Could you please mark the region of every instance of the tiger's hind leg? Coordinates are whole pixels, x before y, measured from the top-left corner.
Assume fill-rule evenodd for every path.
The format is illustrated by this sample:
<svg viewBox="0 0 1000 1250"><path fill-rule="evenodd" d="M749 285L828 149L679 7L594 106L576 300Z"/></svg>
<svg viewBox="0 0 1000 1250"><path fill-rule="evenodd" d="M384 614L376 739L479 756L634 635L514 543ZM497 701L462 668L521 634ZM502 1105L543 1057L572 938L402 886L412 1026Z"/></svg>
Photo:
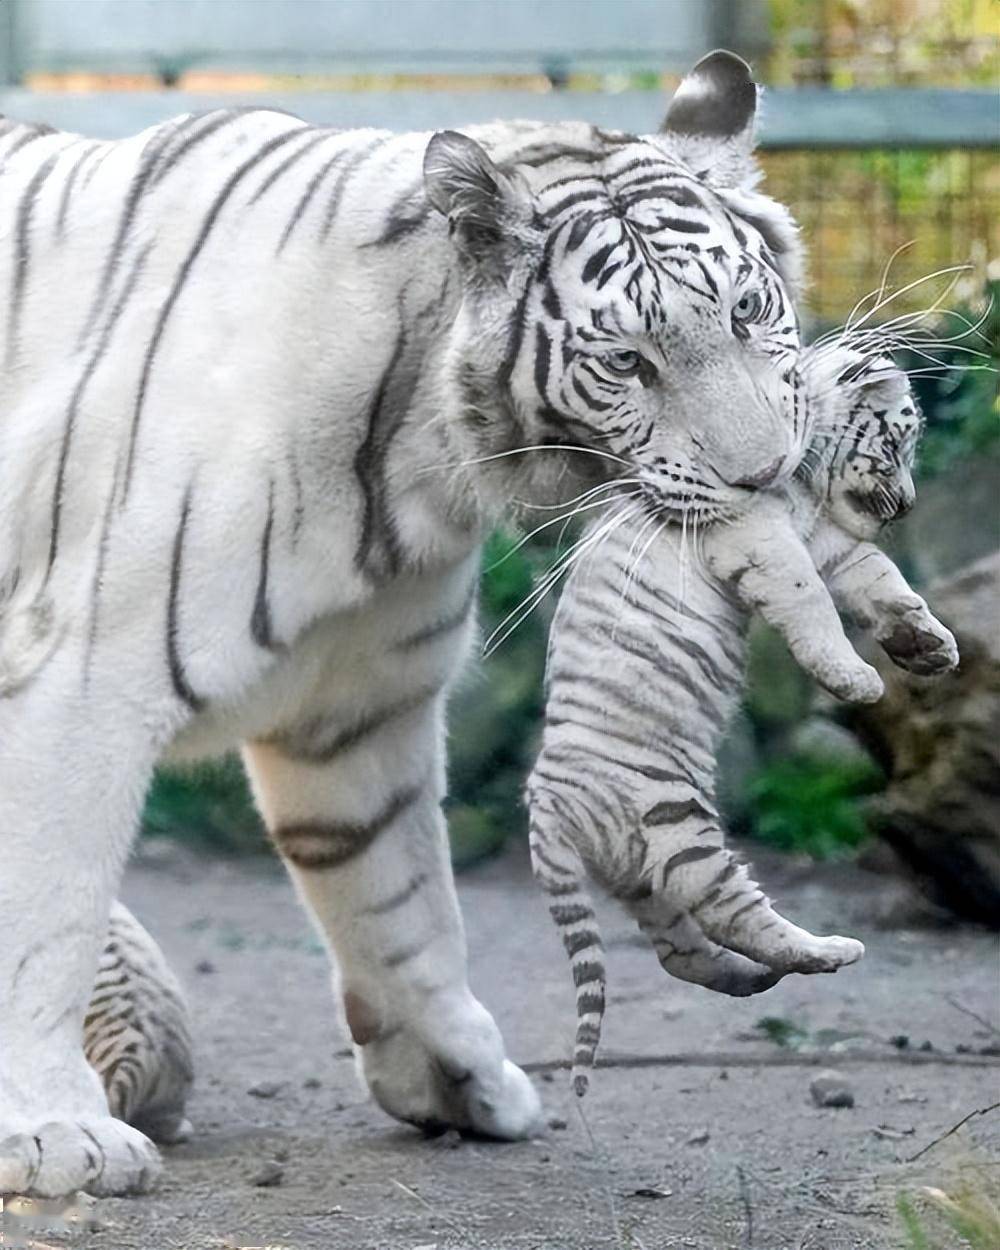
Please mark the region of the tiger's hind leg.
<svg viewBox="0 0 1000 1250"><path fill-rule="evenodd" d="M396 693L396 711L372 712L352 730L338 732L336 718L317 718L310 730L284 742L252 743L244 751L257 799L271 834L302 897L336 958L338 991L363 1077L376 1102L391 1115L429 1130L456 1127L507 1140L529 1136L539 1120L538 1096L524 1072L505 1059L502 1039L493 1018L469 990L464 933L453 882L445 822L440 806L443 789L443 694L421 698ZM382 682L376 692L391 710L393 696Z"/></svg>
<svg viewBox="0 0 1000 1250"><path fill-rule="evenodd" d="M185 1105L193 1080L193 1072L188 1013L182 990L154 939L121 903L112 906L108 933L84 1026L84 1053L102 1081L112 1115L140 1129L154 1140L168 1145L187 1139L192 1129L185 1116Z"/></svg>

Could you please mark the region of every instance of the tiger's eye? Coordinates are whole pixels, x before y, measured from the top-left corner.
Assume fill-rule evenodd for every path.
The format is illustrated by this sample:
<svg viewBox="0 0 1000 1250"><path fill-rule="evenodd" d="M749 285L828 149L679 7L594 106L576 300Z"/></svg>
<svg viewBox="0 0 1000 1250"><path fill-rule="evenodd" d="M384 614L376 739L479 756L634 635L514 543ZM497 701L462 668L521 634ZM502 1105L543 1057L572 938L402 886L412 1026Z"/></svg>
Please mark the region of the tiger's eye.
<svg viewBox="0 0 1000 1250"><path fill-rule="evenodd" d="M609 353L601 358L602 362L609 371L619 376L633 376L637 374L642 366L644 359L641 353L636 350L622 350Z"/></svg>
<svg viewBox="0 0 1000 1250"><path fill-rule="evenodd" d="M733 307L732 318L734 323L746 324L757 320L763 308L763 302L759 293L755 291L748 291L743 294Z"/></svg>

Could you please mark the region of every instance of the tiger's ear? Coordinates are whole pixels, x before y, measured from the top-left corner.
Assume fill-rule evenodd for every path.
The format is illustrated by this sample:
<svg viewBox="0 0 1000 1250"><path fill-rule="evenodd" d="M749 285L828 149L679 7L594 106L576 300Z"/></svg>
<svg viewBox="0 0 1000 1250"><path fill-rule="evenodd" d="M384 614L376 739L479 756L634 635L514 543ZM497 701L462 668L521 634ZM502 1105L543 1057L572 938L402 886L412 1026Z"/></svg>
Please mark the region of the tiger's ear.
<svg viewBox="0 0 1000 1250"><path fill-rule="evenodd" d="M480 145L470 138L455 131L440 131L432 137L425 152L423 170L426 193L430 204L448 218L453 238L461 251L479 267L496 271L510 269L514 253L521 251L534 239L536 232L533 227L534 209L530 191L518 174L500 170Z"/></svg>
<svg viewBox="0 0 1000 1250"><path fill-rule="evenodd" d="M671 101L660 132L667 139L669 149L709 185L720 188L752 189L760 175L753 157L758 91L748 64L730 51L717 50L704 57L682 81Z"/></svg>

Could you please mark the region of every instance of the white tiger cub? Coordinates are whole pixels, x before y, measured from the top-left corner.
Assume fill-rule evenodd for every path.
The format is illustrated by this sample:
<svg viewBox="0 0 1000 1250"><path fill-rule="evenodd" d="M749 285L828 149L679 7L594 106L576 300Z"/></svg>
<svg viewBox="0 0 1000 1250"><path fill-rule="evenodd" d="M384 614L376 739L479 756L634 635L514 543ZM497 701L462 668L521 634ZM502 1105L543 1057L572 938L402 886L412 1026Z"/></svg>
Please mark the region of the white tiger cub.
<svg viewBox="0 0 1000 1250"><path fill-rule="evenodd" d="M540 1111L535 1088L505 1056L499 1029L471 991L442 815L445 693L472 640L479 539L514 500L559 502L629 466L660 509L679 510L693 493L711 513L792 472L803 448L793 293L799 253L789 214L759 192L752 153L756 90L745 64L723 52L706 58L676 94L661 133L640 138L580 124L509 123L435 135L322 129L280 112L235 109L182 117L112 144L0 119L0 384L0 1193L125 1192L151 1184L159 1163L148 1138L110 1116L107 1097L81 1046L87 1003L115 892L154 765L164 754L207 755L241 744L259 806L300 893L335 958L338 993L371 1094L394 1117L517 1138L532 1133Z"/></svg>
<svg viewBox="0 0 1000 1250"><path fill-rule="evenodd" d="M83 1027L83 1041L85 1057L102 1082L112 1115L139 1128L155 1141L171 1143L185 1139L191 1131L184 1107L193 1081L192 1047L187 1006L180 985L167 964L157 944L129 910L116 901L112 909L108 934Z"/></svg>
<svg viewBox="0 0 1000 1250"><path fill-rule="evenodd" d="M676 977L739 997L766 990L789 972L830 972L861 957L864 946L851 938L814 936L782 918L724 845L714 794L716 751L740 693L748 613L757 611L783 634L799 664L840 698L874 702L883 692L879 676L853 652L830 597L871 628L895 662L920 673L942 672L958 663L955 642L882 551L867 541L914 500L911 468L921 421L905 376L884 360L867 362L848 352L823 348L803 353L808 408L817 428L800 480L784 490L760 493L727 523L717 522L701 531L688 565L682 533L670 524L649 540L647 517L628 515L574 570L552 624L546 673L547 699L543 747L528 783L533 865L572 964L579 1012L572 1081L582 1095L598 1044L605 1003L604 949L584 878L587 872L623 902L650 939L663 967Z"/></svg>

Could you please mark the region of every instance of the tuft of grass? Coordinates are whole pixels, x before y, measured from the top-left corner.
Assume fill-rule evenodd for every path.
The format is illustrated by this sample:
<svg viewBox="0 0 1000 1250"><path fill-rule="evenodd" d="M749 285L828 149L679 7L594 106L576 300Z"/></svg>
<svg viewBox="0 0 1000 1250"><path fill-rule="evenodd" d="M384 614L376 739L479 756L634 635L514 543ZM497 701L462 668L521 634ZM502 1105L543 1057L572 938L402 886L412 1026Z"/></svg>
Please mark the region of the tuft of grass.
<svg viewBox="0 0 1000 1250"><path fill-rule="evenodd" d="M920 1211L913 1196L902 1192L897 1195L896 1207L907 1241L907 1250L949 1250L952 1246L966 1250L995 1250L1000 1244L1000 1205L979 1186L966 1181L958 1183L947 1192L939 1188L925 1187L920 1188Z"/></svg>

